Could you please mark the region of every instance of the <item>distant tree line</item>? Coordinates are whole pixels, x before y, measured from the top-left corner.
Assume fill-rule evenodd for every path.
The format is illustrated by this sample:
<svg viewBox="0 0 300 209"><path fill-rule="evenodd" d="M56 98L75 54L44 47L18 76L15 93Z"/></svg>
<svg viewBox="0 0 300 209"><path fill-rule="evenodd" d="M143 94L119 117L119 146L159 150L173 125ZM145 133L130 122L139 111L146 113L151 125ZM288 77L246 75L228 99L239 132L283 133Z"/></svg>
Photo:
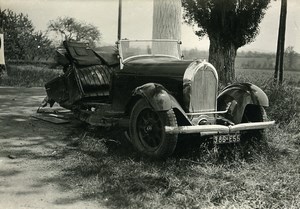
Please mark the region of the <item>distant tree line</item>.
<svg viewBox="0 0 300 209"><path fill-rule="evenodd" d="M235 63L236 68L253 69L274 69L275 65L275 59L276 57L275 53L269 53L253 51L238 51ZM284 68L287 70L300 70L300 54L295 51L293 46L289 46L285 49L284 62ZM203 59L207 60L209 56L209 52L204 50L200 50L196 48L192 48L194 49L184 49L182 52L184 56L184 59L189 60L199 59Z"/></svg>

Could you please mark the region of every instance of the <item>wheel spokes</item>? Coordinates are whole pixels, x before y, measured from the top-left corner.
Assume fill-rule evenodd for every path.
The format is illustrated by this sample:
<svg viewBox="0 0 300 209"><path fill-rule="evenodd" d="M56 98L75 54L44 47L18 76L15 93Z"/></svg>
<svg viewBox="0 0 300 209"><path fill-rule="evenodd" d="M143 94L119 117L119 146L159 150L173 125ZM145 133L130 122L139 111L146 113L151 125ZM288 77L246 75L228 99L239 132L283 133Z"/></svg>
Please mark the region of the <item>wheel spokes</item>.
<svg viewBox="0 0 300 209"><path fill-rule="evenodd" d="M150 109L144 109L140 114L137 121L137 129L140 140L144 146L148 146L152 148L157 148L160 144L162 140L162 134L163 126L158 114Z"/></svg>

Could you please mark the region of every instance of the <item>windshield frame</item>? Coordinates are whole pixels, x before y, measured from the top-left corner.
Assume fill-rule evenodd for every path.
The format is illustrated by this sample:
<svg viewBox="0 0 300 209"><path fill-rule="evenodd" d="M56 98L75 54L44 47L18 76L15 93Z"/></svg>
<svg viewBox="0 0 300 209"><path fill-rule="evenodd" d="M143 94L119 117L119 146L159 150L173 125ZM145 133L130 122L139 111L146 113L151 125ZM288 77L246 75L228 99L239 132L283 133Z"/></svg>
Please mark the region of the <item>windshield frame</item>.
<svg viewBox="0 0 300 209"><path fill-rule="evenodd" d="M120 62L121 66L122 66L126 63L132 60L134 60L141 57L141 58L152 57L162 57L171 58L177 60L181 60L182 56L181 55L181 48L180 50L181 41L169 39L161 39L143 40L134 40L122 39L117 42L117 46L118 46ZM122 43L126 43L124 42L132 43L136 42L137 43L143 43L141 42L148 43L156 43L154 42L161 43L166 43L171 42L176 43L178 54L178 56L171 55L165 54L141 54L137 55L129 56L125 58L124 57L123 47Z"/></svg>

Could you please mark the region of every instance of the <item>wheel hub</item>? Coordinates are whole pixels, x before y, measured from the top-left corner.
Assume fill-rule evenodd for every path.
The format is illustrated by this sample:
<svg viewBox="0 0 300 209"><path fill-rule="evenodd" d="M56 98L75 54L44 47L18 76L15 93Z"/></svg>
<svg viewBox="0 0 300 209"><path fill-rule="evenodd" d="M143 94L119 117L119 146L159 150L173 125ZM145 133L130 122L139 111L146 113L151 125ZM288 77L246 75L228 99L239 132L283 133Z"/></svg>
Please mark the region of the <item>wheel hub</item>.
<svg viewBox="0 0 300 209"><path fill-rule="evenodd" d="M153 129L152 125L147 125L145 128L145 133L148 133L152 131Z"/></svg>

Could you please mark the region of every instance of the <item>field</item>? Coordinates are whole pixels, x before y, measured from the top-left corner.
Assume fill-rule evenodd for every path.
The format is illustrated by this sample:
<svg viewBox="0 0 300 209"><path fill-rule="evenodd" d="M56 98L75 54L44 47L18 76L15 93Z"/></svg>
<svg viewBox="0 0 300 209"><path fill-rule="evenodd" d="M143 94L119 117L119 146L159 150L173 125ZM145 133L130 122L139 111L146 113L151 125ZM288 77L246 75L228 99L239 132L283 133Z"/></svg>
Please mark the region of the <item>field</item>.
<svg viewBox="0 0 300 209"><path fill-rule="evenodd" d="M236 80L240 82L249 81L255 84L260 85L264 85L268 82L272 81L274 74L274 70L272 69L237 69L236 72ZM289 85L300 87L300 71L285 71L284 74L284 82Z"/></svg>
<svg viewBox="0 0 300 209"><path fill-rule="evenodd" d="M155 161L141 156L134 150L127 140L122 129L100 129L88 126L82 126L77 129L68 137L72 142L66 150L62 150L62 158L58 160L63 173L63 182L78 193L82 198L96 200L110 208L260 208L300 208L300 133L298 128L300 124L299 113L299 93L295 86L300 87L300 73L292 72L285 73L286 80L284 87L273 87L270 83L273 76L273 71L265 70L237 70L237 81L251 81L264 89L269 96L271 105L267 111L270 117L278 122L276 126L267 131L268 141L268 146L264 146L262 151L254 149L244 153L239 146L229 147L215 147L211 148L204 143L196 147L191 147L183 153L178 153L164 161ZM33 82L25 84L35 85Z"/></svg>

